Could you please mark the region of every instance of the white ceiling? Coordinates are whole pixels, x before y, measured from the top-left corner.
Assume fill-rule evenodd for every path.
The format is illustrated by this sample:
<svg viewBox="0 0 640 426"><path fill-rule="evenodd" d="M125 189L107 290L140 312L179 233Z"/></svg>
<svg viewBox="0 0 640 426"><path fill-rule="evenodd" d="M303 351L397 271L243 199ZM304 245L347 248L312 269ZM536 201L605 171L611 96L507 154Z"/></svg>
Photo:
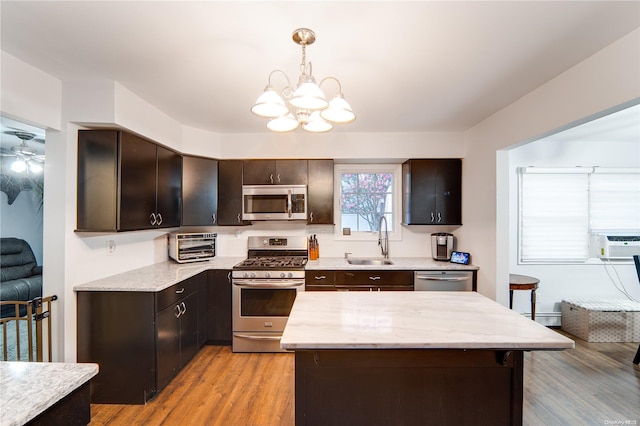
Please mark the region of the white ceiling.
<svg viewBox="0 0 640 426"><path fill-rule="evenodd" d="M471 127L640 26L640 1L450 1L316 2L178 1L1 1L1 48L5 51L61 79L99 78L117 81L182 124L221 133L243 133L266 132L265 121L250 114L249 109L264 88L270 70L283 69L295 83L299 72L301 50L291 39L292 31L303 26L314 30L318 40L307 49L307 60L313 63L313 74L319 79L331 75L340 79L344 94L358 116L356 122L336 130L352 132L396 132L461 131ZM284 82L277 78L273 82L281 89ZM332 88L330 81L325 90L328 96Z"/></svg>

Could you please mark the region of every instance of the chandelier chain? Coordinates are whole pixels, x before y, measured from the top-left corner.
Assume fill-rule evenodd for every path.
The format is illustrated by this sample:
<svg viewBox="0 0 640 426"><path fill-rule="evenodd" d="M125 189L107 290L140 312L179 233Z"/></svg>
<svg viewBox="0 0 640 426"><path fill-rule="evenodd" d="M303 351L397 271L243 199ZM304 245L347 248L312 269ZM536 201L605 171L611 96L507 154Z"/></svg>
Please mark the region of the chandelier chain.
<svg viewBox="0 0 640 426"><path fill-rule="evenodd" d="M302 51L302 60L300 65L300 69L302 73L306 75L307 66L306 65L306 43L304 42L301 43Z"/></svg>

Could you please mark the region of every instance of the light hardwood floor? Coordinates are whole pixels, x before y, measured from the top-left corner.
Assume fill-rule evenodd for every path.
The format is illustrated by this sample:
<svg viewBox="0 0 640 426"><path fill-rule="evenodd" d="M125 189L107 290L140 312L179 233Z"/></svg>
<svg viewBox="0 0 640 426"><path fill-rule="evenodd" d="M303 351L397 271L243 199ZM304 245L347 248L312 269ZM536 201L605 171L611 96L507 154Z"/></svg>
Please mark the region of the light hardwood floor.
<svg viewBox="0 0 640 426"><path fill-rule="evenodd" d="M232 354L230 347L204 346L183 371L157 396L144 406L132 405L93 404L91 426L106 425L228 425L285 426L294 424L294 360L292 354ZM524 424L528 426L549 425L573 425L640 424L640 368L631 362L638 347L638 343L588 343L569 335L576 341L576 349L556 352L525 352L524 381Z"/></svg>

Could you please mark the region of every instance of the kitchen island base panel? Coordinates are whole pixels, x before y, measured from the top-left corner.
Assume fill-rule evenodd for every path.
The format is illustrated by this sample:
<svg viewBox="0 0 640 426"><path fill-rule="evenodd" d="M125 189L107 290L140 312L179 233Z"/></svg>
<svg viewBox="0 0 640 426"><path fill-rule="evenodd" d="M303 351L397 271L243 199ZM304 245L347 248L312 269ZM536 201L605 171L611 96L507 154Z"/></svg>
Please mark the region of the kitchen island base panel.
<svg viewBox="0 0 640 426"><path fill-rule="evenodd" d="M71 425L88 425L91 421L90 398L90 383L87 382L75 390L42 413L25 424L28 426Z"/></svg>
<svg viewBox="0 0 640 426"><path fill-rule="evenodd" d="M352 425L357 424L380 425L398 424L409 425L522 425L523 379L523 351L502 350L299 350L295 354L295 411L296 425Z"/></svg>

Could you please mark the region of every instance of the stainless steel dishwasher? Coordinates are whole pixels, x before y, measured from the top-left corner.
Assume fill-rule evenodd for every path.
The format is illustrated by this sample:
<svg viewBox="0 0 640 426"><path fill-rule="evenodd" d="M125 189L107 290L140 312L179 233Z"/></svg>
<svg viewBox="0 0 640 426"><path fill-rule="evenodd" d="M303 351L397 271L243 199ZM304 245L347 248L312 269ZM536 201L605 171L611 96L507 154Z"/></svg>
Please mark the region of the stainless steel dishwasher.
<svg viewBox="0 0 640 426"><path fill-rule="evenodd" d="M414 271L414 291L473 291L473 271L443 270L431 270L427 271Z"/></svg>

